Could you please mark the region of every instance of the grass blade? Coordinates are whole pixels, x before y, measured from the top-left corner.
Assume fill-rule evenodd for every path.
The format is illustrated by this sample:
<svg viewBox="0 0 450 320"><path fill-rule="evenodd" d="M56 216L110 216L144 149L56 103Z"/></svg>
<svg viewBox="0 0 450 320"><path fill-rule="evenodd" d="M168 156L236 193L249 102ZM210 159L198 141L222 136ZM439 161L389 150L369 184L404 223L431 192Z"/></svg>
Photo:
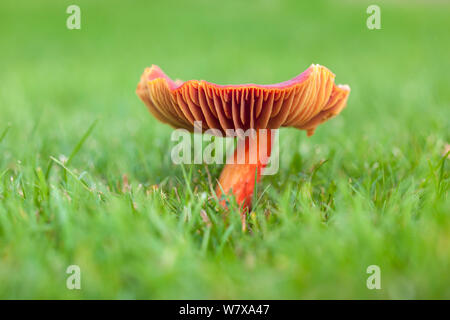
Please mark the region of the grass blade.
<svg viewBox="0 0 450 320"><path fill-rule="evenodd" d="M69 166L71 162L76 155L79 151L85 142L92 132L98 122L98 119L96 119L90 126L88 129L79 141L75 147L72 151L66 163L66 166Z"/></svg>
<svg viewBox="0 0 450 320"><path fill-rule="evenodd" d="M11 126L12 125L8 124L0 136L0 144L3 141L6 136L8 132L11 127Z"/></svg>
<svg viewBox="0 0 450 320"><path fill-rule="evenodd" d="M50 157L51 161L52 160L60 166L68 173L86 189L87 191L92 192L92 191L86 183L79 179L75 173L66 167L62 162L51 156Z"/></svg>

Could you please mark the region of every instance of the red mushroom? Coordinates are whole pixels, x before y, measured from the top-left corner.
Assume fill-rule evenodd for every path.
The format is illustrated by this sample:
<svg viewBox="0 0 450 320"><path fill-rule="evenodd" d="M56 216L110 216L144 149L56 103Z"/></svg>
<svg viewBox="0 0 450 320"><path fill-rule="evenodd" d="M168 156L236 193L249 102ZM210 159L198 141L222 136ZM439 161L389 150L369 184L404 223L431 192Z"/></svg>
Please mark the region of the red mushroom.
<svg viewBox="0 0 450 320"><path fill-rule="evenodd" d="M174 127L194 131L194 121L202 121L202 131L209 129L218 129L223 135L227 129L255 129L256 135L245 137L245 143L239 144L233 156L235 160L239 152L245 151L245 163L227 163L222 171L216 191L219 198L223 192L234 195L238 204L244 209L250 208L255 184L255 172L257 183L261 178L261 173L267 162L260 160L264 156L270 156L272 145L270 130L282 127L293 127L304 130L311 136L318 125L339 114L346 104L351 89L346 85L336 85L334 81L335 75L325 67L318 65L312 65L297 77L281 83L270 85L247 84L241 85L218 85L204 81L190 80L185 82L172 80L158 67L154 65L145 70L137 87L136 93L157 119ZM262 129L269 129L267 135ZM267 155L260 154L267 150ZM250 161L251 158L258 161Z"/></svg>

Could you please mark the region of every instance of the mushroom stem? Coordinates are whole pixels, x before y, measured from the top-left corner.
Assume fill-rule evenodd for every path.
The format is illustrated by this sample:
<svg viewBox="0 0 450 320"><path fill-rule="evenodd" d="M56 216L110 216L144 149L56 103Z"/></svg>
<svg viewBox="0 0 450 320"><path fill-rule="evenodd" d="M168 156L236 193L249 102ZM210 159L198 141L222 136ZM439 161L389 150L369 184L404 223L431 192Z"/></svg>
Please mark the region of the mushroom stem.
<svg viewBox="0 0 450 320"><path fill-rule="evenodd" d="M266 130L256 130L256 134L245 137L245 140L239 138L235 152L227 161L226 165L223 169L219 179L219 183L216 188L216 193L219 199L223 192L228 195L234 194L237 203L243 211L240 212L245 213L246 209L250 210L252 205L252 201L255 185L260 181L262 169L266 166L271 153L272 146L271 143L271 129ZM220 203L226 208L225 200Z"/></svg>

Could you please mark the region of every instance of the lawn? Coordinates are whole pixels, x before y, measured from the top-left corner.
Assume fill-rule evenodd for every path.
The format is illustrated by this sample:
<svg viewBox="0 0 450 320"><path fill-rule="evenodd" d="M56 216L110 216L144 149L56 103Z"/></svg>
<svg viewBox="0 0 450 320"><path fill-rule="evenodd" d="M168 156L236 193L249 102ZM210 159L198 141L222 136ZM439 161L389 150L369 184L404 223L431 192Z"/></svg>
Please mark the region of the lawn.
<svg viewBox="0 0 450 320"><path fill-rule="evenodd" d="M381 30L368 30L366 8L374 1L284 1L262 0L238 1L99 1L2 1L0 5L0 260L0 298L112 299L244 299L358 299L450 299L450 229L449 164L445 154L450 142L450 19L450 4L440 1L376 1L381 9ZM157 63L171 78L207 80L218 83L274 83L293 78L313 63L325 65L336 74L336 83L348 83L352 89L347 108L336 118L319 127L311 139L302 131L284 127L280 134L280 172L264 178L257 191L259 201L248 218L249 229L243 233L238 210L233 207L228 214L209 195L208 174L218 179L222 165L174 165L170 158L172 128L155 120L134 92L143 68ZM76 3L81 9L81 30L66 29L66 7ZM81 290L66 289L67 269L71 264L81 267ZM368 290L366 283L369 265L380 266L381 289Z"/></svg>

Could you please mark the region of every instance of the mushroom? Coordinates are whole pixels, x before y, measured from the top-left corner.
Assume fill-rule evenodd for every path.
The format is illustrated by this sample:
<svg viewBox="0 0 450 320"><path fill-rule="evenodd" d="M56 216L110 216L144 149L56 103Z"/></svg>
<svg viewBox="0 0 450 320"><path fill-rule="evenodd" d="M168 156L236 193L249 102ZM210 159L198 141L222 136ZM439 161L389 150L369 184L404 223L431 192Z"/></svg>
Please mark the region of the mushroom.
<svg viewBox="0 0 450 320"><path fill-rule="evenodd" d="M346 104L351 89L346 85L336 85L334 81L335 75L326 67L313 64L305 71L291 80L271 85L246 84L242 85L218 85L204 81L192 80L184 82L179 80L173 81L156 65L145 69L135 92L157 119L176 128L184 128L193 133L195 121L202 121L202 130L215 129L226 135L226 129L243 130L254 129L255 134L245 136L238 145L231 161L227 161L218 181L216 193L219 198L224 194L233 194L243 211L250 209L255 185L261 178L261 174L268 161L261 161L263 156L269 157L272 149L272 130L282 127L293 127L304 130L311 136L318 125L339 114ZM236 163L237 155L245 153L245 163ZM257 161L250 161L256 157ZM263 155L265 149L267 154Z"/></svg>

